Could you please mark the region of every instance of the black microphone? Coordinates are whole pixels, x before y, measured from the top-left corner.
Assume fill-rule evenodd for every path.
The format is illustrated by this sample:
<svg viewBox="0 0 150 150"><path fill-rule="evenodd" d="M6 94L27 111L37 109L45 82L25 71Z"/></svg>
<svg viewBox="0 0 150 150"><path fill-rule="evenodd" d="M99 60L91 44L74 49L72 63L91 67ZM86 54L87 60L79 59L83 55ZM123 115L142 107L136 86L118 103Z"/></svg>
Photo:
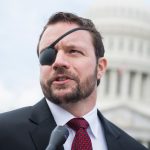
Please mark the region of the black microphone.
<svg viewBox="0 0 150 150"><path fill-rule="evenodd" d="M60 146L62 146L65 142L69 135L69 133L68 129L64 126L56 126L54 130L53 130L51 134L49 143L46 149L47 150L55 150Z"/></svg>

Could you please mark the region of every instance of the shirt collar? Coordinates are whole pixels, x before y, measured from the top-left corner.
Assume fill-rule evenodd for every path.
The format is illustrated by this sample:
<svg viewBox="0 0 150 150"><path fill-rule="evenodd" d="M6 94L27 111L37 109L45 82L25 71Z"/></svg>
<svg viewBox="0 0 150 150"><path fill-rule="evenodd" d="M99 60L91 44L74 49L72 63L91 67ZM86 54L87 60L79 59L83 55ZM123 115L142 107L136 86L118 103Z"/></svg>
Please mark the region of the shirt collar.
<svg viewBox="0 0 150 150"><path fill-rule="evenodd" d="M66 124L67 122L73 118L75 117L70 113L66 111L66 110L59 106L46 99L46 100L51 111L57 125L61 125L62 126Z"/></svg>
<svg viewBox="0 0 150 150"><path fill-rule="evenodd" d="M95 106L90 112L83 116L83 117L89 124L91 131L95 138L96 137L97 139L98 134L98 130L100 122L97 114L97 107Z"/></svg>
<svg viewBox="0 0 150 150"><path fill-rule="evenodd" d="M52 113L54 118L57 125L62 125L62 126L64 125L70 120L76 117L74 116L70 113L64 109L57 105L46 99L48 105ZM90 112L83 116L83 117L89 124L89 125L91 132L96 139L98 135L98 130L100 123L99 119L97 115L97 107L95 106Z"/></svg>

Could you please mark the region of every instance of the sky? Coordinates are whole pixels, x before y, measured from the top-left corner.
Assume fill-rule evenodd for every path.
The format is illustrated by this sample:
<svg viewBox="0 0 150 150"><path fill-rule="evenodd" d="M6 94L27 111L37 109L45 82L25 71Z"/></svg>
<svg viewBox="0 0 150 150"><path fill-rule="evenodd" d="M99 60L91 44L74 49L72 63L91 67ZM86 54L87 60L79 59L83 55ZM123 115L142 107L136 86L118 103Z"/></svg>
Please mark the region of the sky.
<svg viewBox="0 0 150 150"><path fill-rule="evenodd" d="M40 86L39 81L39 62L36 53L36 48L39 36L48 18L54 13L60 11L66 11L75 13L79 15L82 15L92 2L92 0L76 0L72 1L66 0L21 0L0 0L1 3L0 8L0 112L2 112L29 105L32 105L38 101L43 97Z"/></svg>

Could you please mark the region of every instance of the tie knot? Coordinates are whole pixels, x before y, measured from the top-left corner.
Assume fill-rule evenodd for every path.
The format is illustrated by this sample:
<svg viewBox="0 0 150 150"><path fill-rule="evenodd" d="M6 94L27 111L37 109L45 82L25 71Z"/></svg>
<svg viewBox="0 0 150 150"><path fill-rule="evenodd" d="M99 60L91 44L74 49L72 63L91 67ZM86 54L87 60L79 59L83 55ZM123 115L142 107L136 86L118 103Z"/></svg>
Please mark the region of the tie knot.
<svg viewBox="0 0 150 150"><path fill-rule="evenodd" d="M66 124L74 130L77 131L81 128L86 129L87 129L89 125L87 121L83 118L74 118L70 120L70 121Z"/></svg>

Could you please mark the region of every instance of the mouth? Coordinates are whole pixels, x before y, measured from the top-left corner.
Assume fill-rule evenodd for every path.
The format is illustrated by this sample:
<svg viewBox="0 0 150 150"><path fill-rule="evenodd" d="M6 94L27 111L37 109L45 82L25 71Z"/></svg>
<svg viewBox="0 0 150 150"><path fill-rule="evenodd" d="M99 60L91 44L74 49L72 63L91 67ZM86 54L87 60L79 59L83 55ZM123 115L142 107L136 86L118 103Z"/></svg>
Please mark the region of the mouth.
<svg viewBox="0 0 150 150"><path fill-rule="evenodd" d="M64 84L70 81L71 80L72 80L69 76L63 75L59 75L55 77L53 81L53 84Z"/></svg>

